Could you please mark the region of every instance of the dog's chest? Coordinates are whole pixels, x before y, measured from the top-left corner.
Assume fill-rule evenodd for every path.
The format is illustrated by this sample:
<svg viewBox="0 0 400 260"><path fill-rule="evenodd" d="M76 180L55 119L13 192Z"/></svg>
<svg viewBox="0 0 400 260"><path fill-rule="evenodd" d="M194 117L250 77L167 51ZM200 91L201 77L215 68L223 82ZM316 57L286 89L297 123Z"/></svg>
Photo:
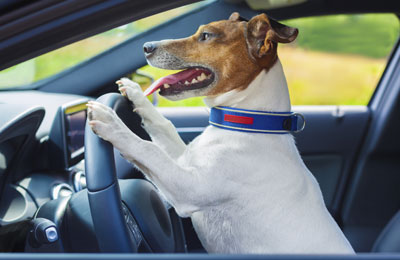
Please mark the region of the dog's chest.
<svg viewBox="0 0 400 260"><path fill-rule="evenodd" d="M188 166L194 166L202 172L197 173L205 178L201 184L209 200L216 203L192 214L192 220L197 233L208 252L227 252L231 253L249 251L255 252L254 245L263 240L267 229L266 225L259 227L254 223L276 223L280 217L276 206L286 204L288 208L290 203L295 203L304 195L310 184L308 176L304 174L302 165L297 158L292 158L291 152L279 145L288 138L292 141L289 136L283 137L267 135L251 135L208 127L202 135L189 145L187 151L180 159L182 164Z"/></svg>
<svg viewBox="0 0 400 260"><path fill-rule="evenodd" d="M233 208L221 207L217 209L209 209L202 211L196 212L191 216L192 222L198 236L206 250L210 253L224 252L235 253L241 252L242 246L239 241L238 236L238 229L240 226L237 220L232 218Z"/></svg>
<svg viewBox="0 0 400 260"><path fill-rule="evenodd" d="M276 135L254 134L225 130L210 126L202 134L189 144L185 152L179 159L179 164L188 167L193 167L199 170L199 175L203 176L212 183L216 183L224 187L231 185L239 185L244 189L250 188L253 190L260 186L268 185L268 183L286 182L286 178L293 180L297 177L292 172L298 172L304 168L291 136ZM290 151L287 144L282 145L282 142L293 143L293 147ZM302 178L305 176L299 175L298 177ZM276 181L274 178L280 178Z"/></svg>
<svg viewBox="0 0 400 260"><path fill-rule="evenodd" d="M303 163L291 135L282 135L246 134L212 127L208 127L201 136L189 145L184 155L180 158L182 165L191 166L199 170L198 175L202 177L201 182L197 184L203 189L204 199L210 202L191 215L193 224L203 245L208 252L228 253L247 252L257 253L300 252L306 251L315 252L324 252L326 243L330 242L330 247L333 252L352 252L351 248L338 227L329 214L325 207L319 185Z"/></svg>

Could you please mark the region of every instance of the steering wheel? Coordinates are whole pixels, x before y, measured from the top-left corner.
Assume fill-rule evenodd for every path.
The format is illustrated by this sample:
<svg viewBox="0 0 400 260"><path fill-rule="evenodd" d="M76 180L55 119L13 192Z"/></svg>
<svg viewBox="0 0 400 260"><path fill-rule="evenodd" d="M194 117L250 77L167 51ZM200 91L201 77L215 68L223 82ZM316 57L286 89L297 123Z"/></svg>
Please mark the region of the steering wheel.
<svg viewBox="0 0 400 260"><path fill-rule="evenodd" d="M86 122L85 135L85 165L89 204L94 227L100 251L107 252L133 253L140 252L165 252L169 253L178 251L185 252L185 243L180 219L175 212L168 211L165 205L159 196L157 190L149 181L141 179L118 180L116 170L113 146L108 142L100 138L91 130L90 126ZM151 140L149 136L141 126L141 119L136 113L132 112L132 103L120 94L110 93L99 97L97 101L114 109L127 126L143 139Z"/></svg>

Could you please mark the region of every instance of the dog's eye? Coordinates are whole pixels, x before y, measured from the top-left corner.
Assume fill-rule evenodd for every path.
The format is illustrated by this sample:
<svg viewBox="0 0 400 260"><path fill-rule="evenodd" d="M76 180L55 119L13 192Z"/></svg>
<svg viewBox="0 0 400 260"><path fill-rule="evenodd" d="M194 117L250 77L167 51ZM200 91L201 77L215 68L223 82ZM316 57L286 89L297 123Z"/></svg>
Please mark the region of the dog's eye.
<svg viewBox="0 0 400 260"><path fill-rule="evenodd" d="M199 40L201 41L205 41L209 39L211 35L210 33L204 32L202 33L201 34Z"/></svg>

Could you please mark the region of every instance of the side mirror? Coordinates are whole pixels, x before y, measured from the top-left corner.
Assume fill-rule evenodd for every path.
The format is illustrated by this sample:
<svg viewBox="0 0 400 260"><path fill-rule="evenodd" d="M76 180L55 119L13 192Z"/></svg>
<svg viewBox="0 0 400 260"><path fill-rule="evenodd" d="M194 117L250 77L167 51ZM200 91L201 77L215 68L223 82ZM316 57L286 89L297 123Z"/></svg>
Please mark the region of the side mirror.
<svg viewBox="0 0 400 260"><path fill-rule="evenodd" d="M141 87L143 91L151 85L154 81L154 79L150 74L140 70L136 70L136 71L128 75L127 77L133 81L137 82ZM158 104L158 97L156 93L154 93L149 97L154 106L157 106Z"/></svg>

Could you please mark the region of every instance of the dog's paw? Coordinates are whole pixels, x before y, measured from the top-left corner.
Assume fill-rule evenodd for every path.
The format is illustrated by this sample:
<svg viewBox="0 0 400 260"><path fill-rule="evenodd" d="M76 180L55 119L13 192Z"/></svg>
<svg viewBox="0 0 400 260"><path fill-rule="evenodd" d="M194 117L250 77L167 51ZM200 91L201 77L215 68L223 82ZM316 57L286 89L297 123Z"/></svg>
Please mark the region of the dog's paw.
<svg viewBox="0 0 400 260"><path fill-rule="evenodd" d="M117 136L119 132L124 130L126 127L122 121L112 109L98 102L89 101L87 105L88 109L88 116L89 124L95 134L96 134L103 139L107 141L113 142L113 138Z"/></svg>
<svg viewBox="0 0 400 260"><path fill-rule="evenodd" d="M121 78L120 80L116 81L117 86L118 85L120 93L124 96L126 96L129 100L133 102L133 104L137 107L143 105L147 100L147 99L144 95L142 90L139 84L130 80L127 78Z"/></svg>

